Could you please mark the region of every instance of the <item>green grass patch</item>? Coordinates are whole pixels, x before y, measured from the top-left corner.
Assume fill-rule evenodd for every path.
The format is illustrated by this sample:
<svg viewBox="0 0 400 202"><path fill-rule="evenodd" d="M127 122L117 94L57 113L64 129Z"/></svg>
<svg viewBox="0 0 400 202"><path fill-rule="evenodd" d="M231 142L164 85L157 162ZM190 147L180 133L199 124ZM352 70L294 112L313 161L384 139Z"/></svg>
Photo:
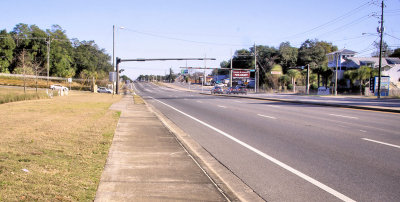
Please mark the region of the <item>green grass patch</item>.
<svg viewBox="0 0 400 202"><path fill-rule="evenodd" d="M0 144L0 201L93 201L106 160L120 113L108 109L111 104L120 100L121 96L112 97L108 95L77 92L71 92L69 96L25 102L16 102L0 105L0 129L1 133Z"/></svg>

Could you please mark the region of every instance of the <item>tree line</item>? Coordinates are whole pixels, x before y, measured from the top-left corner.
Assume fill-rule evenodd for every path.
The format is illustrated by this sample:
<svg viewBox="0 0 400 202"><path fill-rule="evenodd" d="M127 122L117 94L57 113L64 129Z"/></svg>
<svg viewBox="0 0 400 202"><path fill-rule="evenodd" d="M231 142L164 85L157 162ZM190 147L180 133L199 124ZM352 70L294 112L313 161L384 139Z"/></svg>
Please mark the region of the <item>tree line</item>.
<svg viewBox="0 0 400 202"><path fill-rule="evenodd" d="M49 72L50 76L69 78L71 77L80 78L96 78L101 79L108 76L108 72L114 70L110 62L111 56L106 53L105 49L101 49L94 41L79 41L77 38L69 39L66 34L66 30L64 30L58 25L53 25L50 29L42 30L37 26L20 23L15 26L12 31L8 32L4 29L0 31L0 73L19 73L30 74L47 75L47 60L49 57Z"/></svg>

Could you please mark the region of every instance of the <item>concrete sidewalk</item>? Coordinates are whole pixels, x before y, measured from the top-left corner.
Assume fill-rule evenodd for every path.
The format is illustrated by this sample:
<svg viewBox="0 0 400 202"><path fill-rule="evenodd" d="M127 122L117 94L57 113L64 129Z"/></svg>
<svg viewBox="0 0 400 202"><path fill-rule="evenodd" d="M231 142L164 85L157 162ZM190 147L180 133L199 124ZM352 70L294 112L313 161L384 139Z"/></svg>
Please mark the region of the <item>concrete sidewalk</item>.
<svg viewBox="0 0 400 202"><path fill-rule="evenodd" d="M213 183L193 160L175 138L156 116L154 113L150 112L146 105L142 104L133 104L133 96L127 95L119 102L111 106L111 109L121 111L121 115L110 150L105 168L102 174L101 180L97 191L95 201L227 201L226 197L218 191L217 187Z"/></svg>

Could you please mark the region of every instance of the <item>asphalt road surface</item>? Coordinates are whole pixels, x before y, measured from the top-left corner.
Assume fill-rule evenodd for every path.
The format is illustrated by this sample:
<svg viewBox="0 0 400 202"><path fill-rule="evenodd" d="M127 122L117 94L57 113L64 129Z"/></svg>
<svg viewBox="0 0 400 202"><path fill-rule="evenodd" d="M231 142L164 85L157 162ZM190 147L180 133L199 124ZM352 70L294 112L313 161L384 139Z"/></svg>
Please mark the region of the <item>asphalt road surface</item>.
<svg viewBox="0 0 400 202"><path fill-rule="evenodd" d="M202 95L159 86L149 83L135 83L136 90L147 102L155 107L198 142L219 161L230 170L264 199L269 201L400 201L400 118L399 114L309 105Z"/></svg>

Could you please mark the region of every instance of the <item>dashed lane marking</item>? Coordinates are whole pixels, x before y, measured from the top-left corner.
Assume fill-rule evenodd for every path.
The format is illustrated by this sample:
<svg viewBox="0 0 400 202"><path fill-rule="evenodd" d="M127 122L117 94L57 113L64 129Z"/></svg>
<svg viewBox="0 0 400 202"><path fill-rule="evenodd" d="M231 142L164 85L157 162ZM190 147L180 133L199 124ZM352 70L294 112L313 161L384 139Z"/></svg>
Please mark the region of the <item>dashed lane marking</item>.
<svg viewBox="0 0 400 202"><path fill-rule="evenodd" d="M361 139L372 142L380 144L389 146L393 147L398 148L400 149L400 146L398 145L396 145L388 143L383 142L370 139L366 138L361 138Z"/></svg>
<svg viewBox="0 0 400 202"><path fill-rule="evenodd" d="M296 175L314 185L327 192L344 201L351 202L356 201L335 190L320 182L301 172L278 160L273 157L266 154L257 149L238 139L211 125L192 116L172 106L165 103L154 98L151 98L162 104L180 113L209 128L231 140L237 143L253 152L270 161L281 167L286 170Z"/></svg>
<svg viewBox="0 0 400 202"><path fill-rule="evenodd" d="M358 117L354 117L342 115L334 114L330 114L328 115L334 116L346 118L355 119L360 119Z"/></svg>

